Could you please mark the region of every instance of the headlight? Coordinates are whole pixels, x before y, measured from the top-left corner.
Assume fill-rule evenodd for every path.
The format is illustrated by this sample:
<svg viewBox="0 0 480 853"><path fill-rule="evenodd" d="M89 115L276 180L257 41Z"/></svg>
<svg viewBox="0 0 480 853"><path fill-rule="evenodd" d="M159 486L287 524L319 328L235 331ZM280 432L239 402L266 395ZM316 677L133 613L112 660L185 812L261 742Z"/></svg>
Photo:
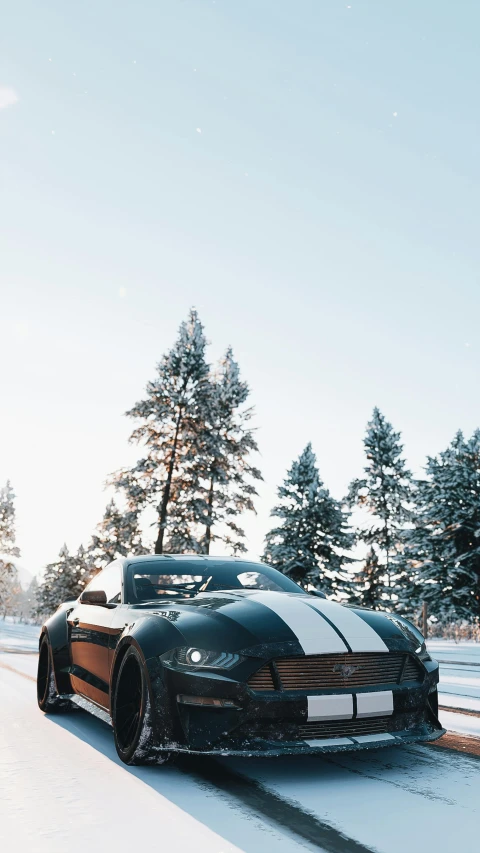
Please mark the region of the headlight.
<svg viewBox="0 0 480 853"><path fill-rule="evenodd" d="M172 650L160 656L162 663L171 668L186 670L209 669L223 669L228 670L244 660L243 656L233 653L210 651L194 647L181 647Z"/></svg>
<svg viewBox="0 0 480 853"><path fill-rule="evenodd" d="M406 639L415 644L415 653L422 661L431 660L431 659L426 648L425 639L419 630L409 621L395 614L385 613L388 619L396 625L406 638Z"/></svg>
<svg viewBox="0 0 480 853"><path fill-rule="evenodd" d="M415 650L415 654L423 661L429 661L432 659L431 658L426 648L425 640L420 647Z"/></svg>

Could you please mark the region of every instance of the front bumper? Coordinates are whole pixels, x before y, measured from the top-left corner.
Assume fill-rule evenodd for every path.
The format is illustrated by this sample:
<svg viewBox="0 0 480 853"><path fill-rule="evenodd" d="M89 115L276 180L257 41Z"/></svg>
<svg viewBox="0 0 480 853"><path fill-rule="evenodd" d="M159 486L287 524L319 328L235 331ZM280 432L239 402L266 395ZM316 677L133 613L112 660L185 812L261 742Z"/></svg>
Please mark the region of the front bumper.
<svg viewBox="0 0 480 853"><path fill-rule="evenodd" d="M271 757L288 754L309 754L358 750L435 740L445 733L438 720L438 702L437 698L438 666L433 660L424 665L423 681L364 688L355 690L355 708L360 694L390 691L393 696L393 711L387 715L379 715L360 720L354 712L351 719L312 721L308 719L308 696L321 696L351 694L352 690L337 691L252 691L244 681L236 681L233 677L209 672L182 672L162 667L157 657L147 661L152 691L152 702L157 743L161 749L183 753ZM239 709L203 707L183 704L177 700L181 695L210 697L232 700Z"/></svg>
<svg viewBox="0 0 480 853"><path fill-rule="evenodd" d="M416 728L395 733L393 737L385 735L369 736L363 740L355 738L322 739L315 742L297 741L271 742L252 739L247 743L230 746L226 744L221 747L206 749L195 749L191 747L182 746L176 742L167 743L161 748L166 751L199 755L245 757L263 757L268 758L286 755L306 755L356 751L361 750L395 746L436 740L445 734L445 730L441 728L433 730L426 726L420 726Z"/></svg>

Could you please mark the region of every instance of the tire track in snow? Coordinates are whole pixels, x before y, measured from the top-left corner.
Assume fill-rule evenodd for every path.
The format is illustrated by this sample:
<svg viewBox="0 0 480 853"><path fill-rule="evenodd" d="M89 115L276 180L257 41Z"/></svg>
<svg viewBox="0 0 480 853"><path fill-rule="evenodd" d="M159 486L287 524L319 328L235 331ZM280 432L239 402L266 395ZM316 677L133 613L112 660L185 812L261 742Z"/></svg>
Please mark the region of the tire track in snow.
<svg viewBox="0 0 480 853"><path fill-rule="evenodd" d="M348 761L348 752L335 755L334 763L350 773L382 783L431 801L443 803L446 805L454 806L455 802L451 799L436 793L432 790L421 787L417 784L411 784L407 781L401 781L387 778L379 774L376 770L371 756L365 755L370 759L370 763L366 767L352 766ZM327 759L331 763L332 759ZM423 745L420 741L419 745Z"/></svg>
<svg viewBox="0 0 480 853"><path fill-rule="evenodd" d="M252 811L281 827L285 831L306 841L316 850L321 850L325 853L375 853L375 848L367 847L329 824L320 820L311 813L302 809L296 804L267 789L256 781L226 767L214 759L182 759L177 762L177 766L189 775L194 774L212 786L226 793L229 797L233 796Z"/></svg>

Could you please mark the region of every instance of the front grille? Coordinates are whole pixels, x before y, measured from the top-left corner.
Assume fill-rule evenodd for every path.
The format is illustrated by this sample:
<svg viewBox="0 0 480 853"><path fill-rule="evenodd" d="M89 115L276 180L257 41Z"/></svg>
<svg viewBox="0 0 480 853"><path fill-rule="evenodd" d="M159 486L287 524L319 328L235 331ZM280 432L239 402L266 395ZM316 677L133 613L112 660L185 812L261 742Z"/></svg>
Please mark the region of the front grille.
<svg viewBox="0 0 480 853"><path fill-rule="evenodd" d="M403 673L402 677L402 681L412 680L419 681L419 665L415 659L410 656L408 656L406 664ZM420 680L422 680L421 675L420 676Z"/></svg>
<svg viewBox="0 0 480 853"><path fill-rule="evenodd" d="M379 717L354 720L342 720L319 722L310 722L297 726L298 737L302 739L317 739L335 737L343 737L373 734L382 734L387 732L391 723L391 717Z"/></svg>
<svg viewBox="0 0 480 853"><path fill-rule="evenodd" d="M230 736L236 743L240 742L247 746L260 740L277 743L290 743L296 741L330 738L353 737L364 735L376 735L409 731L413 732L419 728L425 725L425 711L423 707L418 707L407 712L399 712L395 710L393 714L379 717L342 720L309 721L284 718L247 720L232 732Z"/></svg>
<svg viewBox="0 0 480 853"><path fill-rule="evenodd" d="M248 681L248 686L253 690L259 691L266 690L274 690L275 688L270 665L266 665L252 675Z"/></svg>
<svg viewBox="0 0 480 853"><path fill-rule="evenodd" d="M278 659L273 664L276 668L282 690L300 690L309 691L327 689L342 689L401 683L407 680L423 681L423 672L418 662L410 655L398 652L388 653L357 653L302 656ZM271 664L266 664L247 681L252 690L270 691L275 689Z"/></svg>

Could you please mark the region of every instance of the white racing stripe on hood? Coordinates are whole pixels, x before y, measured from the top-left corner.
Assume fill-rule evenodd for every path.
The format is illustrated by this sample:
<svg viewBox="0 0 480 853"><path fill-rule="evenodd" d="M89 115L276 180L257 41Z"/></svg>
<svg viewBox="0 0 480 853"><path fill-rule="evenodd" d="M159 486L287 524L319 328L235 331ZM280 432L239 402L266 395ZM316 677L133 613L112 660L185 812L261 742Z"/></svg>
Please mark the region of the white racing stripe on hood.
<svg viewBox="0 0 480 853"><path fill-rule="evenodd" d="M317 598L312 596L312 600L307 603L330 620L345 638L353 652L389 652L388 648L377 632L352 610L334 602Z"/></svg>
<svg viewBox="0 0 480 853"><path fill-rule="evenodd" d="M306 655L316 654L343 653L347 652L348 648L332 626L309 606L311 602L296 594L291 595L278 592L252 592L248 595L257 603L260 603L274 612L285 622L297 638Z"/></svg>

